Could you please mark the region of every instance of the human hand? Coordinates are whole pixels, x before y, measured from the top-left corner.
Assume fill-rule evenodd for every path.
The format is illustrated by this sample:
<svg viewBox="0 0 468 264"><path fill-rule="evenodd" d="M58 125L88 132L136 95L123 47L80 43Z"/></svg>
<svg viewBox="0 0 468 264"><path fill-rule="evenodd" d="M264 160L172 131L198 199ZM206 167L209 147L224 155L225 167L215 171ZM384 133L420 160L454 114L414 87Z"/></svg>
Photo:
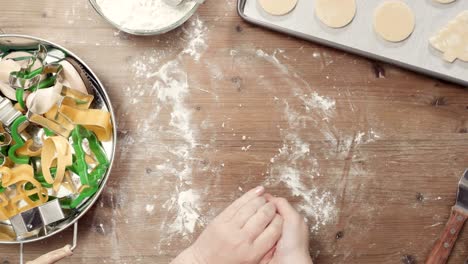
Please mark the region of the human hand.
<svg viewBox="0 0 468 264"><path fill-rule="evenodd" d="M267 200L275 205L279 214L283 217L283 226L282 235L276 246L276 248L268 253L260 263L263 264L287 264L291 263L300 264L312 264L312 260L309 251L309 231L304 219L291 205L285 198L274 198L273 196L266 194L265 196Z"/></svg>
<svg viewBox="0 0 468 264"><path fill-rule="evenodd" d="M226 264L258 264L275 245L280 238L283 226L283 220L281 216L276 213L277 209L274 203L267 201L264 195L265 190L262 186L251 190L235 201L229 206L209 224L192 246L187 249L172 262L172 264L185 264L189 263L198 264L217 264L221 263Z"/></svg>

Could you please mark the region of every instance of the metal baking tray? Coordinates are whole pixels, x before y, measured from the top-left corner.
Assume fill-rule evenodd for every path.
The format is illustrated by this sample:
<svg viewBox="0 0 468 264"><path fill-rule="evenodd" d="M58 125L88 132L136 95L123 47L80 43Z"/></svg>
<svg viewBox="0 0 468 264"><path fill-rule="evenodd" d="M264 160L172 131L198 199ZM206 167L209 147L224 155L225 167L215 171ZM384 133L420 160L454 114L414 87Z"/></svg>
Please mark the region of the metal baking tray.
<svg viewBox="0 0 468 264"><path fill-rule="evenodd" d="M460 60L450 63L443 60L441 53L430 46L429 39L450 21L463 11L468 9L468 0L459 0L450 4L439 4L431 0L405 1L413 10L416 20L415 30L409 38L401 42L391 43L381 39L373 30L373 17L375 8L386 0L375 0L357 1L357 12L355 18L348 26L338 29L329 28L320 22L315 15L314 6L316 0L299 0L294 10L283 16L274 16L267 13L262 9L257 0L238 0L238 13L245 20L256 25L297 37L374 59L390 63L411 70L463 85L468 87L468 63Z"/></svg>
<svg viewBox="0 0 468 264"><path fill-rule="evenodd" d="M92 104L92 108L97 109L103 109L109 111L111 115L111 122L113 127L112 138L109 142L102 142L102 146L110 161L110 165L100 183L100 187L96 193L81 204L80 206L68 213L67 218L61 221L45 227L41 228L35 235L20 239L14 240L0 240L0 245L5 244L19 244L20 248L20 263L23 263L23 244L39 241L51 237L72 226L74 227L73 238L73 243L72 250L76 247L77 239L77 224L79 219L86 214L97 200L105 187L111 171L114 160L117 140L115 117L110 99L103 85L95 74L88 65L77 56L63 47L43 39L25 35L4 34L0 34L0 50L5 49L11 51L28 51L37 49L38 45L41 44L45 46L49 52L50 59L55 60L60 57L71 59L77 63L89 80L93 91L94 99ZM11 226L4 223L0 223L4 229L13 231Z"/></svg>

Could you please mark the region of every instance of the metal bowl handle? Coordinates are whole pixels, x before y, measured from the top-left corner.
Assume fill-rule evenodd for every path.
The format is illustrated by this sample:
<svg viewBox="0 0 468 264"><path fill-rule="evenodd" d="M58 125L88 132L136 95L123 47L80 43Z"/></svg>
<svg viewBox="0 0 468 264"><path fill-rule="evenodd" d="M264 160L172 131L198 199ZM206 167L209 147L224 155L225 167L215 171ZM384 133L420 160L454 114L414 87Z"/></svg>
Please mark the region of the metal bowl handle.
<svg viewBox="0 0 468 264"><path fill-rule="evenodd" d="M52 264L67 257L72 255L73 254L73 250L75 249L77 245L78 223L79 222L75 222L74 224L73 237L72 245L67 245L64 247L54 251L48 253L32 261L29 261L25 264ZM24 252L23 247L23 243L21 243L20 246L20 264L24 264L24 257L23 259Z"/></svg>

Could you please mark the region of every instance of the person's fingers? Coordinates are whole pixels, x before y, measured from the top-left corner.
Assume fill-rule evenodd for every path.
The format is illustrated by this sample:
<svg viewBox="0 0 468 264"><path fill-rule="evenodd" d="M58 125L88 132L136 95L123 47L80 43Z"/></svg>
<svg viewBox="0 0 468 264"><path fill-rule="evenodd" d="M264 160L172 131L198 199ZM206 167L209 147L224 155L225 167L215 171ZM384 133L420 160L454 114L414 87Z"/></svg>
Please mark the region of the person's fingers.
<svg viewBox="0 0 468 264"><path fill-rule="evenodd" d="M222 217L226 219L231 219L237 212L241 207L251 200L262 195L265 191L265 189L263 186L259 186L255 188L250 190L242 196L236 200L223 211L220 215L220 217Z"/></svg>
<svg viewBox="0 0 468 264"><path fill-rule="evenodd" d="M297 212L294 208L286 199L282 198L274 198L272 201L276 206L278 213L283 217L284 221L283 230L284 234L289 234L296 238L296 242L300 246L296 246L296 248L302 248L303 252L307 252L309 243L308 238L308 227L303 216Z"/></svg>
<svg viewBox="0 0 468 264"><path fill-rule="evenodd" d="M294 208L286 199L282 198L268 198L266 199L274 204L275 204L276 208L279 213L284 219L286 221L294 219L297 219L301 217L300 215Z"/></svg>
<svg viewBox="0 0 468 264"><path fill-rule="evenodd" d="M262 196L253 199L247 202L244 206L239 209L235 215L234 214L233 220L236 225L236 226L243 227L246 223L257 211L259 209L266 203L266 199Z"/></svg>
<svg viewBox="0 0 468 264"><path fill-rule="evenodd" d="M276 246L272 246L274 247L270 249L259 263L260 264L266 264L270 263L274 256L276 250Z"/></svg>
<svg viewBox="0 0 468 264"><path fill-rule="evenodd" d="M272 195L268 193L265 193L264 196L266 199L266 200L270 202L274 199L276 198Z"/></svg>
<svg viewBox="0 0 468 264"><path fill-rule="evenodd" d="M276 206L272 203L267 203L257 210L257 211L245 224L242 229L250 238L253 241L261 234L274 218L276 214Z"/></svg>
<svg viewBox="0 0 468 264"><path fill-rule="evenodd" d="M273 248L280 238L281 238L283 226L283 219L280 215L276 214L275 215L273 219L266 229L256 238L253 245L255 249L259 252L265 252Z"/></svg>

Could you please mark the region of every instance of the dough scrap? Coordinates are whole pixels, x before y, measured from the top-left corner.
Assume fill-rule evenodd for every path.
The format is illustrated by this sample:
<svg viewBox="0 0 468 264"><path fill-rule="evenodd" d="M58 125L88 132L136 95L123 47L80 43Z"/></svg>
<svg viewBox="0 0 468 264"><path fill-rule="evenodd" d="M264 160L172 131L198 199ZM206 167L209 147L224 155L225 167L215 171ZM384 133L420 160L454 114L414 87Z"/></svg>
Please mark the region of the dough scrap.
<svg viewBox="0 0 468 264"><path fill-rule="evenodd" d="M21 65L13 60L11 59L4 59L0 61L0 81L4 82L5 83L9 83L10 73L12 72L16 72L21 70Z"/></svg>
<svg viewBox="0 0 468 264"><path fill-rule="evenodd" d="M457 58L463 61L468 62L468 10L464 11L451 21L435 35L431 37L429 41L434 48L442 52L444 60L450 62L454 62Z"/></svg>
<svg viewBox="0 0 468 264"><path fill-rule="evenodd" d="M413 12L409 6L405 3L401 1L395 0L391 0L383 3L376 8L374 15L374 28L377 33L383 38L388 41L393 42L398 42L402 41L406 39L411 35L414 30L415 26L415 17Z"/></svg>
<svg viewBox="0 0 468 264"><path fill-rule="evenodd" d="M73 162L72 157L71 147L67 139L60 136L48 137L44 142L41 153L41 159L42 171L44 178L46 182L53 185L53 190L57 193L62 183L68 166L71 166ZM57 168L55 178L52 177L50 170L50 168L54 167L54 163Z"/></svg>
<svg viewBox="0 0 468 264"><path fill-rule="evenodd" d="M261 7L268 13L272 15L275 15L279 16L284 15L290 12L296 7L298 0L258 0Z"/></svg>
<svg viewBox="0 0 468 264"><path fill-rule="evenodd" d="M326 25L332 28L339 28L343 27L347 25L354 19L356 12L356 0L316 0L315 5L315 13L319 20Z"/></svg>
<svg viewBox="0 0 468 264"><path fill-rule="evenodd" d="M63 68L63 72L62 70L61 75L63 78L63 84L71 88L79 91L85 94L88 94L86 86L83 81L83 80L78 72L72 64L65 60L64 60L59 63Z"/></svg>
<svg viewBox="0 0 468 264"><path fill-rule="evenodd" d="M29 110L30 111L36 114L42 115L49 111L54 105L58 103L61 98L61 93L63 86L59 81L54 86L47 88L38 90L32 93L27 97L26 101L26 105Z"/></svg>

